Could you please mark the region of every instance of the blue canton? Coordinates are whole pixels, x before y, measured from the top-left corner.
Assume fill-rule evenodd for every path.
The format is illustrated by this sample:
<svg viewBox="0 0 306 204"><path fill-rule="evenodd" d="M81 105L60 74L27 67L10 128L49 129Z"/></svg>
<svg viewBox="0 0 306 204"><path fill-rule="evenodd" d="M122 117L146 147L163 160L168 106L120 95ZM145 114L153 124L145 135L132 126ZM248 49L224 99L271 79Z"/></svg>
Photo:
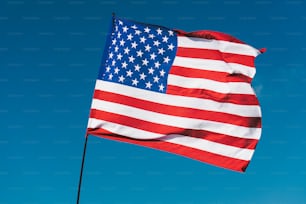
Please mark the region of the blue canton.
<svg viewBox="0 0 306 204"><path fill-rule="evenodd" d="M121 19L114 18L113 25L113 30L111 35L107 54L102 65L103 71L99 77L103 80L126 85L142 89L165 93L167 88L167 78L175 56L177 48L177 37L174 31L168 29L160 26L138 23Z"/></svg>

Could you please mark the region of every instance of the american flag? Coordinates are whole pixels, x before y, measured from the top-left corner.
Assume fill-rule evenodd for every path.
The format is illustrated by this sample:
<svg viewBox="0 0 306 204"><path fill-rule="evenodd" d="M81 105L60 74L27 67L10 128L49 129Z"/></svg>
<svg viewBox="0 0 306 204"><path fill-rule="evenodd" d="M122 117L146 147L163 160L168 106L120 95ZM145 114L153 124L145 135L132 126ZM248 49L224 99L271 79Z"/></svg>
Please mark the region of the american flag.
<svg viewBox="0 0 306 204"><path fill-rule="evenodd" d="M256 146L261 134L261 112L259 104L251 85L251 81L255 74L254 60L260 51L227 34L213 31L205 31L187 32L165 28L163 26L141 23L119 18L113 17L112 28L107 40L98 77L96 83L88 124L87 134L148 147L173 153L235 171L245 171L253 155Z"/></svg>

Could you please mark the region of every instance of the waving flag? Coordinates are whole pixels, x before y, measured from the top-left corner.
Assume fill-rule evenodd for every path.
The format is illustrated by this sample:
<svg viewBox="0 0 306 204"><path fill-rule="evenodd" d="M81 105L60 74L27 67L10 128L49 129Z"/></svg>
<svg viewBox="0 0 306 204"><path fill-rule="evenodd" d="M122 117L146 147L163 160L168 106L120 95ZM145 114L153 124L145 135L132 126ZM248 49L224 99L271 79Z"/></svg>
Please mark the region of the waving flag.
<svg viewBox="0 0 306 204"><path fill-rule="evenodd" d="M95 88L88 125L87 134L130 143L170 152L221 167L237 171L245 171L253 155L257 143L261 135L261 112L259 104L251 85L251 81L255 74L254 60L260 51L227 34L211 31L187 32L169 29L161 26L141 23L114 17L111 32L108 37L105 50Z"/></svg>

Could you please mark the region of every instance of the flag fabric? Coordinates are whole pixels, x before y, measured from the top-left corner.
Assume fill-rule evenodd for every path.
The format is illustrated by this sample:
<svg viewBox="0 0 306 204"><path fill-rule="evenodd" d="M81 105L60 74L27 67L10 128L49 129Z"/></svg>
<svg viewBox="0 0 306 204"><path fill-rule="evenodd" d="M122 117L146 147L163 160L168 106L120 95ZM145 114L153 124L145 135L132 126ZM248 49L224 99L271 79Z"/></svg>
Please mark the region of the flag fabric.
<svg viewBox="0 0 306 204"><path fill-rule="evenodd" d="M169 29L162 26L141 23L119 18L113 17L111 30L108 36L94 92L87 130L87 134L148 147L176 154L220 167L243 172L249 164L261 135L261 109L251 84L255 71L254 61L260 51L229 35L220 32L208 31L185 32L180 30Z"/></svg>

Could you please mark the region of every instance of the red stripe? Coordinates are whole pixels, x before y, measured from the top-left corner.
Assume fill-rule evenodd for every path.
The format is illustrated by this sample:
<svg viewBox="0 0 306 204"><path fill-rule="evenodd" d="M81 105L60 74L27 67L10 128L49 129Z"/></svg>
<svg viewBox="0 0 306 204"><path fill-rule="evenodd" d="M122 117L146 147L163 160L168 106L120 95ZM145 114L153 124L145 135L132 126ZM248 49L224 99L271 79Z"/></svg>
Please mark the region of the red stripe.
<svg viewBox="0 0 306 204"><path fill-rule="evenodd" d="M255 148L258 141L255 139L248 139L238 138L231 136L211 132L203 130L197 130L185 129L157 123L150 122L135 118L118 114L108 112L94 109L92 109L90 114L90 118L98 119L121 125L127 126L142 130L160 134L165 135L174 134L178 134L207 140L223 144L241 148L251 149Z"/></svg>
<svg viewBox="0 0 306 204"><path fill-rule="evenodd" d="M229 53L221 52L217 50L206 49L194 48L190 48L178 47L176 55L182 57L197 58L204 59L208 59L224 61L228 63L235 63L252 67L253 69L255 66L254 64L255 58L254 56L250 56L238 54Z"/></svg>
<svg viewBox="0 0 306 204"><path fill-rule="evenodd" d="M184 130L183 128L180 128L172 126L161 124L151 122L131 117L113 113L94 109L92 109L90 114L90 118L92 118L104 120L109 122L118 124L135 128L137 129L165 135L172 134L180 134L185 131Z"/></svg>
<svg viewBox="0 0 306 204"><path fill-rule="evenodd" d="M155 112L170 115L178 116L187 118L191 118L207 120L225 123L229 123L235 125L247 127L252 127L261 128L261 117L244 117L226 113L210 111L205 110L201 110L193 108L187 108L175 106L166 105L157 103L156 102L146 101L127 96L99 90L95 90L94 94L94 98L106 101L114 102L115 103L122 104L141 109Z"/></svg>
<svg viewBox="0 0 306 204"><path fill-rule="evenodd" d="M220 167L236 171L243 172L245 171L249 163L249 161L240 160L229 157L223 156L200 150L184 146L163 141L153 140L136 140L125 137L121 137L113 134L113 133L106 131L102 129L88 129L86 133L93 135L112 140L143 146L171 153L187 157L196 160Z"/></svg>
<svg viewBox="0 0 306 204"><path fill-rule="evenodd" d="M208 131L197 130L194 130L190 131L186 131L186 133L184 135L192 137L200 138L218 143L232 146L241 148L250 149L255 149L258 142L258 140L254 139L246 139L234 137L227 135L217 133Z"/></svg>
<svg viewBox="0 0 306 204"><path fill-rule="evenodd" d="M185 88L171 85L168 85L167 90L167 94L178 95L182 96L199 98L206 99L215 100L213 101L224 103L230 103L242 105L259 105L258 99L257 99L255 95L247 94L224 94L216 92L210 90L200 89Z"/></svg>
<svg viewBox="0 0 306 204"><path fill-rule="evenodd" d="M170 70L170 74L193 78L201 78L208 79L221 82L244 82L249 83L253 80L251 78L241 74L229 74L231 73L213 71L203 70L198 69L188 68L177 66L172 66Z"/></svg>
<svg viewBox="0 0 306 204"><path fill-rule="evenodd" d="M176 30L178 36L196 37L197 38L210 39L226 41L231 42L243 44L245 44L244 42L228 34L227 34L220 32L207 30L203 30L191 32L187 32L180 30Z"/></svg>

